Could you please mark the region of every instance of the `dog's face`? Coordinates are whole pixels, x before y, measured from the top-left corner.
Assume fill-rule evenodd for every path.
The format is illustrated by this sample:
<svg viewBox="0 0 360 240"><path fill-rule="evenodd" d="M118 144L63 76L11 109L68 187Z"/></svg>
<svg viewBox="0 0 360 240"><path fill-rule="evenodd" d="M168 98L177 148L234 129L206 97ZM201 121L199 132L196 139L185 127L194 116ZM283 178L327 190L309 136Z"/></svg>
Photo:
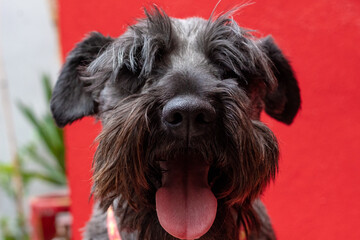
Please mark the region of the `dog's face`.
<svg viewBox="0 0 360 240"><path fill-rule="evenodd" d="M227 234L229 239L233 239L238 230L237 226L242 223L249 227L256 222L251 204L277 172L278 148L272 132L258 120L262 109L277 120L290 124L299 109L300 99L298 86L288 62L270 37L263 39L256 39L225 15L213 21L196 18L182 20L170 18L156 9L136 25L129 27L128 31L118 38L113 39L94 32L76 46L67 59L53 93L51 108L57 124L61 127L87 115L95 115L103 123L103 130L98 138L99 144L94 159L94 182L93 193L104 209L117 200L122 218L122 227L137 231L148 239L166 239L171 236L183 239L194 239L219 234ZM152 238L153 229L159 232ZM225 228L221 226L225 221L229 222Z"/></svg>

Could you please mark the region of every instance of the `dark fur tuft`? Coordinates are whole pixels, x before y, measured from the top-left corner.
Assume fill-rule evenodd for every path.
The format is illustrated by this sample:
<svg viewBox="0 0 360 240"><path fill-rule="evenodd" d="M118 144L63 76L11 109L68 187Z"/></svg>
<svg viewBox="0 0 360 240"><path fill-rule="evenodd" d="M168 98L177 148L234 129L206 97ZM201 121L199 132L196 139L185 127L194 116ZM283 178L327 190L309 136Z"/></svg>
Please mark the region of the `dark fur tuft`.
<svg viewBox="0 0 360 240"><path fill-rule="evenodd" d="M213 21L211 18L208 22L202 38L199 39L199 45L203 47L206 55L215 65L220 66L223 70L223 78L234 78L239 79L241 85L247 85L250 78L260 77L264 80L266 85L269 89L273 89L276 85L276 81L270 67L269 61L266 54L256 44L250 31L240 27L238 25L226 12ZM232 10L229 14L233 12Z"/></svg>

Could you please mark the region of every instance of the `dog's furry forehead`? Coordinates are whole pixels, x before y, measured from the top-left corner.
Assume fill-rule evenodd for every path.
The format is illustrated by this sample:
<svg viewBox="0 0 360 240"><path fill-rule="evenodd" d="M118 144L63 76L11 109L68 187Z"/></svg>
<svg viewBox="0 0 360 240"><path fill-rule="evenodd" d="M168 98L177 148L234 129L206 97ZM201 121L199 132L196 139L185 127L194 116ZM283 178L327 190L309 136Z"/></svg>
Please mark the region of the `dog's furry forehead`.
<svg viewBox="0 0 360 240"><path fill-rule="evenodd" d="M211 16L207 19L195 16L195 17L178 18L169 16L161 9L156 8L152 11L145 11L147 17L136 20L138 21L134 24L129 26L126 32L118 38L122 40L122 36L126 38L130 37L133 38L141 37L143 35L158 37L164 36L165 37L170 37L169 41L174 40L175 36L183 40L185 39L188 41L195 37L199 37L199 33L205 37L206 34L211 34L211 30L216 30L232 28L235 35L242 34L249 36L247 30L239 27L232 17L235 10L225 12L216 17ZM215 29L211 28L215 26Z"/></svg>
<svg viewBox="0 0 360 240"><path fill-rule="evenodd" d="M207 23L214 22L212 19L205 19L201 17L196 16L181 18L174 17L166 15L165 13L161 14L157 12L153 12L155 13L148 14L145 18L138 19L136 23L132 25L129 26L131 30L134 27L148 27L152 25L153 26L165 24L169 24L173 27L178 31L190 30L194 30L203 28ZM225 17L225 14L220 17Z"/></svg>

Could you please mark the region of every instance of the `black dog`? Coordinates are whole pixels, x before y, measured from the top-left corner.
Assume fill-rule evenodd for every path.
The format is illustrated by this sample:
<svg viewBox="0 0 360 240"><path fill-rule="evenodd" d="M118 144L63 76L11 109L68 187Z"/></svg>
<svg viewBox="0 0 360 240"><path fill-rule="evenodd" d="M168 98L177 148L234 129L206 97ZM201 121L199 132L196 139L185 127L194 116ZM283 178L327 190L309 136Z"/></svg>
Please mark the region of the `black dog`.
<svg viewBox="0 0 360 240"><path fill-rule="evenodd" d="M212 239L238 240L244 230L248 239L276 239L264 207L258 198L266 186L276 176L278 165L278 144L270 129L258 120L263 108L272 117L287 124L292 122L300 106L299 88L290 65L271 37L257 39L234 22L229 13L207 20L198 18L180 19L169 18L163 11L155 7L150 13L146 12L147 17L128 29L123 35L115 39L93 32L73 49L66 61L54 90L51 107L56 122L61 127L85 116L93 115L102 121L103 129L98 139L99 143L94 159L93 194L97 200L92 219L86 227L85 239L108 239L106 224L106 209L113 207L122 239Z"/></svg>

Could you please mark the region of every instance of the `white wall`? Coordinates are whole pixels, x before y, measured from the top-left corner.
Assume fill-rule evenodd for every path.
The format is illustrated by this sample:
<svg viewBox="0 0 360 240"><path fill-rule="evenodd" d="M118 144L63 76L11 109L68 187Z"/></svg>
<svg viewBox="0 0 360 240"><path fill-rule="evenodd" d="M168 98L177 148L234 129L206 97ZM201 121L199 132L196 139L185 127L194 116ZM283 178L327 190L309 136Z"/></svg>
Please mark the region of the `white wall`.
<svg viewBox="0 0 360 240"><path fill-rule="evenodd" d="M30 126L17 109L15 105L17 101L21 101L32 107L39 116L49 107L45 103L41 85L41 77L44 72L50 75L54 83L60 67L58 55L58 49L55 31L51 21L50 11L47 0L0 0L0 50L3 63L9 85L11 104L18 146L22 146L31 139L34 139L35 134ZM4 118L4 110L0 101L0 162L6 162L10 161ZM0 215L13 215L14 211L13 204L7 200L2 191L0 191ZM45 192L53 188L39 183L32 185L29 192L31 195Z"/></svg>

